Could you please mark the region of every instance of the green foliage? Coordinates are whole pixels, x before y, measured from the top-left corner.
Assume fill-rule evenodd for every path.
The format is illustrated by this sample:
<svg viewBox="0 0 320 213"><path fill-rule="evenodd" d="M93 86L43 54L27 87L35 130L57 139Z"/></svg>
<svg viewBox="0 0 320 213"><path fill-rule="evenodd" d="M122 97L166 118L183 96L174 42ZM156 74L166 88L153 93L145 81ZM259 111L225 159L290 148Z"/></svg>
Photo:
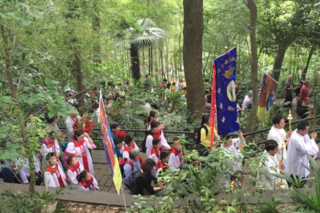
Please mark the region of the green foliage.
<svg viewBox="0 0 320 213"><path fill-rule="evenodd" d="M14 193L10 190L8 190L0 195L0 198L1 212L10 212L29 213L40 212L42 208L43 208L47 205L56 202L56 199L58 195L62 193L62 189L56 189L58 190L54 194L50 194L50 193L46 191L41 194L37 192L36 192L35 196L33 195L29 192L22 192ZM60 202L57 205L55 213L65 212L65 205Z"/></svg>

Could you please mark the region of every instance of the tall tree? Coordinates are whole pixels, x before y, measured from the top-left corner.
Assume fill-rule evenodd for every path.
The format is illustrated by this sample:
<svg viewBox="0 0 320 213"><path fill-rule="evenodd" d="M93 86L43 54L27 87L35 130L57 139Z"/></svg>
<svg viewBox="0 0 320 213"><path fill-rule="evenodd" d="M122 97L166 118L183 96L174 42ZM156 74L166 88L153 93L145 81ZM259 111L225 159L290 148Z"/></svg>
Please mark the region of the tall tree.
<svg viewBox="0 0 320 213"><path fill-rule="evenodd" d="M72 24L74 20L79 18L79 11L77 11L79 8L79 4L78 6L77 1L69 0L68 1L68 11L65 18L67 23L69 36L69 41L68 41L70 48L72 52L71 59L72 61L71 66L72 73L76 76L77 80L77 89L79 93L77 96L77 102L78 100L80 114L84 114L85 110L84 93L83 94L84 86L83 80L82 65L80 47L79 41L76 34L74 32L73 26Z"/></svg>
<svg viewBox="0 0 320 213"><path fill-rule="evenodd" d="M98 63L102 63L101 56L100 36L100 27L101 29L100 22L100 18L98 6L98 0L93 0L93 14L92 21L93 39L93 61Z"/></svg>
<svg viewBox="0 0 320 213"><path fill-rule="evenodd" d="M253 96L251 109L246 125L246 132L250 132L253 131L254 125L256 121L256 115L258 107L258 56L257 51L256 32L257 12L257 8L254 0L247 0L246 4L249 10L250 14L250 22L249 29L250 33L251 55L251 76Z"/></svg>
<svg viewBox="0 0 320 213"><path fill-rule="evenodd" d="M152 66L152 46L166 35L162 29L156 27L156 25L151 19L145 18L146 19L141 19L137 21L137 22L133 24L128 22L127 20L123 19L119 25L123 27L117 35L122 38L130 32L130 37L120 41L116 42L113 46L123 46L130 45L131 66L132 70L132 77L137 80L141 79L140 68L139 53L139 49L144 46L149 47L149 62ZM150 60L151 57L151 62Z"/></svg>
<svg viewBox="0 0 320 213"><path fill-rule="evenodd" d="M184 12L184 18L183 41L183 55L184 69L187 86L187 92L188 96L187 101L187 107L191 112L195 114L195 118L201 119L204 109L204 84L202 74L202 39L204 26L203 19L203 0L183 0Z"/></svg>

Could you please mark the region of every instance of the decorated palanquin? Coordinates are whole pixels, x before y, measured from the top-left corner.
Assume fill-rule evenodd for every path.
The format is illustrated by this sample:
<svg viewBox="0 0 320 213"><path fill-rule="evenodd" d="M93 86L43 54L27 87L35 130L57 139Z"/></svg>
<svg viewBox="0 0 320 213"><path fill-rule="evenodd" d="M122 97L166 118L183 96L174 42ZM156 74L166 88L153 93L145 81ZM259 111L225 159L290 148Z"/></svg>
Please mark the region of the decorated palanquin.
<svg viewBox="0 0 320 213"><path fill-rule="evenodd" d="M236 94L236 86L235 82L236 76L236 71L237 51L235 46L233 49L217 58L214 62L213 67L215 70L216 76L215 81L216 79L216 101L217 117L218 135L225 135L239 130L240 128L237 111Z"/></svg>

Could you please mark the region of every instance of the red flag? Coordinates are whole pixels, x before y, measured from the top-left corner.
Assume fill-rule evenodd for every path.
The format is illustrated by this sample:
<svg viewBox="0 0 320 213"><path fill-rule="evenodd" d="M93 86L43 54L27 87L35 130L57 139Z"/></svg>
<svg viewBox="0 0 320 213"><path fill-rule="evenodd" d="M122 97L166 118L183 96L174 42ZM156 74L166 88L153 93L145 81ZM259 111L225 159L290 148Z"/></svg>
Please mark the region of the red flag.
<svg viewBox="0 0 320 213"><path fill-rule="evenodd" d="M210 117L211 129L211 151L213 146L214 133L215 119L215 115L216 107L215 109L216 101L216 72L215 63L213 63L212 68L213 66L213 71L212 88L211 105Z"/></svg>

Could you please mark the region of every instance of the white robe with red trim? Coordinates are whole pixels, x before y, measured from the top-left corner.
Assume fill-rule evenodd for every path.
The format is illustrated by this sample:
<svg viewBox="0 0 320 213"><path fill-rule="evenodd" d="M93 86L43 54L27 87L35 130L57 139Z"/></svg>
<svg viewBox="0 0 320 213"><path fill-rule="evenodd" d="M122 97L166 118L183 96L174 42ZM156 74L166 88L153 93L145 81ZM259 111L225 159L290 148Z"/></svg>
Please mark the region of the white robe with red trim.
<svg viewBox="0 0 320 213"><path fill-rule="evenodd" d="M60 153L60 146L57 140L52 141L46 140L45 139L42 143L40 152L43 157L42 160L42 166L46 166L47 160L46 162L46 157L48 154L49 153L55 153L55 154L58 158L57 157L58 163L63 169L62 164L59 159Z"/></svg>
<svg viewBox="0 0 320 213"><path fill-rule="evenodd" d="M157 165L159 158L160 154L159 149L157 152L153 147L151 153L151 154L149 158L153 159L155 161L156 165Z"/></svg>
<svg viewBox="0 0 320 213"><path fill-rule="evenodd" d="M181 166L181 162L182 154L181 150L179 151L178 151L174 148L173 147L171 154L170 152L169 162L170 168L179 168Z"/></svg>
<svg viewBox="0 0 320 213"><path fill-rule="evenodd" d="M67 172L69 182L74 185L78 185L78 180L77 182L76 176L81 173L84 169L83 165L78 161L77 164L77 166L73 167L74 166L70 165Z"/></svg>
<svg viewBox="0 0 320 213"><path fill-rule="evenodd" d="M164 132L161 128L160 133L161 131L160 137L161 143L163 147L161 148L165 149L169 149L171 148L164 136ZM149 122L147 129L147 131L150 131L151 129L151 122Z"/></svg>
<svg viewBox="0 0 320 213"><path fill-rule="evenodd" d="M67 179L63 170L57 163L55 166L51 167L50 168L48 164L47 167L47 169L44 174L45 186L54 187L61 187L63 188L67 186ZM63 185L61 184L62 182L63 184Z"/></svg>
<svg viewBox="0 0 320 213"><path fill-rule="evenodd" d="M65 151L68 156L72 155L81 154L84 156L80 157L76 156L77 160L82 164L85 170L89 171L89 173L93 175L94 173L94 169L91 156L89 149L94 149L96 148L95 144L90 144L89 140L85 137L83 141L81 142L70 141L67 146L66 150Z"/></svg>
<svg viewBox="0 0 320 213"><path fill-rule="evenodd" d="M87 182L86 183L83 179L79 184L79 190L94 191L96 190L94 189L99 189L98 184L95 178L91 175L91 177L89 181Z"/></svg>
<svg viewBox="0 0 320 213"><path fill-rule="evenodd" d="M158 179L159 173L162 171L164 171L168 169L169 168L168 164L167 166L164 166L162 162L160 161L162 160L158 160L156 168L156 172L153 176L157 179Z"/></svg>
<svg viewBox="0 0 320 213"><path fill-rule="evenodd" d="M124 145L123 156L122 154L123 158L125 158L129 159L129 153L131 149L139 150L139 148L135 142L134 145L131 147L127 146L127 144Z"/></svg>

